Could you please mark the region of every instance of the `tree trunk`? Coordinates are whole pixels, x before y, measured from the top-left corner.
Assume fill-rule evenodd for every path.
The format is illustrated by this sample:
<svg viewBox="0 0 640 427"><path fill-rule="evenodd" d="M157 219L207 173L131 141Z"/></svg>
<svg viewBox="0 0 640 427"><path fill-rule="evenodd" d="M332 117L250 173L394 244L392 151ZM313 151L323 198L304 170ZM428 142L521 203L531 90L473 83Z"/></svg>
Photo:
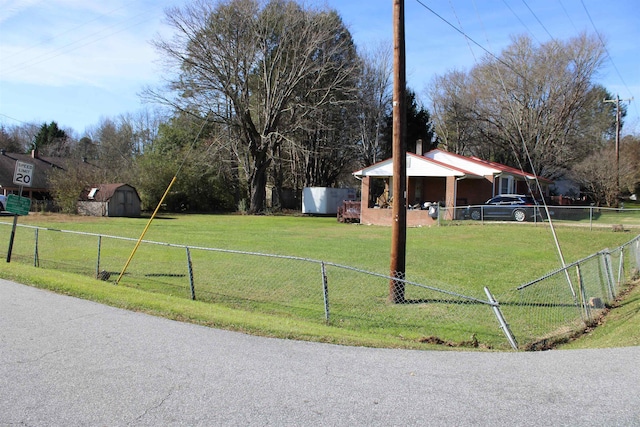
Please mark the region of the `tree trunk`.
<svg viewBox="0 0 640 427"><path fill-rule="evenodd" d="M266 157L265 153L259 152L254 157L253 162L253 166L249 184L250 190L250 199L249 214L256 214L264 212L265 208L266 194L267 170L270 162Z"/></svg>

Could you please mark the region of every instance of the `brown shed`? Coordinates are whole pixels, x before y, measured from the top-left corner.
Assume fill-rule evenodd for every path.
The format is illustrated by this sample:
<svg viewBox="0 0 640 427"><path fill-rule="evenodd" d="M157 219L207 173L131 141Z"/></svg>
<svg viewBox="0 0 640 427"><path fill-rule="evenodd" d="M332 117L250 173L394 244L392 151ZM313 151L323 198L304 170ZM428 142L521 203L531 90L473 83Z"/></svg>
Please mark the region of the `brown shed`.
<svg viewBox="0 0 640 427"><path fill-rule="evenodd" d="M113 184L101 184L84 190L81 195L78 204L78 213L82 215L118 217L135 217L140 216L141 210L140 198L135 188L127 184L121 183Z"/></svg>

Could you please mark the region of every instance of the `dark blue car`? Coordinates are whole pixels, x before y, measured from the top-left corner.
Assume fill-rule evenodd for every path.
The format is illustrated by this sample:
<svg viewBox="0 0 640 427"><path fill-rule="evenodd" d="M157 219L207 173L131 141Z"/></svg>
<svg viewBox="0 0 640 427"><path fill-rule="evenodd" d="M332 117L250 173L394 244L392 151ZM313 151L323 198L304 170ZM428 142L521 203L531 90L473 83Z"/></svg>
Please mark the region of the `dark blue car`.
<svg viewBox="0 0 640 427"><path fill-rule="evenodd" d="M501 194L490 199L483 205L468 206L465 211L465 218L469 218L475 220L487 219L508 220L514 220L520 222L533 219L541 220L541 208L533 197L529 196L513 194Z"/></svg>

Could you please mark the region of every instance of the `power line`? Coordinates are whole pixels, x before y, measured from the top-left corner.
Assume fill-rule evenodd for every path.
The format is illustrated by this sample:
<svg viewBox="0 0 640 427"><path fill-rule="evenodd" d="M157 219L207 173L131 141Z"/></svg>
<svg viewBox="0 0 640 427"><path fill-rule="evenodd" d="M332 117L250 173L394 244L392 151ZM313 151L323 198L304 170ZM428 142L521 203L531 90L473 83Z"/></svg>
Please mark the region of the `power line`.
<svg viewBox="0 0 640 427"><path fill-rule="evenodd" d="M545 26L533 11L529 6L525 0L522 0L522 1L527 8L541 26L545 31L550 38L555 42L555 39L547 29Z"/></svg>
<svg viewBox="0 0 640 427"><path fill-rule="evenodd" d="M510 64L507 63L487 49L484 46L477 42L462 30L450 22L420 0L415 1L453 29L485 52L491 57L505 66L525 81L529 80L517 71L512 68Z"/></svg>
<svg viewBox="0 0 640 427"><path fill-rule="evenodd" d="M572 26L575 32L578 33L578 30L570 15L564 5L562 1L563 0L558 0L560 5Z"/></svg>
<svg viewBox="0 0 640 427"><path fill-rule="evenodd" d="M462 24L458 16L455 8L451 1L452 0L449 0L449 3L460 28L462 29ZM467 38L465 38L466 42L471 54L474 58L474 62L477 62L477 59L473 50Z"/></svg>
<svg viewBox="0 0 640 427"><path fill-rule="evenodd" d="M531 34L538 43L541 44L540 42L535 35L528 27L520 17L511 7L507 2L506 0L502 0L505 5L511 12L526 30L527 32Z"/></svg>
<svg viewBox="0 0 640 427"><path fill-rule="evenodd" d="M614 69L621 81L623 85L626 89L631 96L632 93L621 74L608 50L608 49L595 25L595 24L583 0L580 1L590 22L606 53ZM617 116L617 123L619 123L619 120ZM633 97L630 98L633 99Z"/></svg>
<svg viewBox="0 0 640 427"><path fill-rule="evenodd" d="M18 56L48 42L54 41L62 36L70 33L74 33L79 29L100 20L107 19L122 9L129 8L129 4L112 9L93 18L86 20L78 25L60 32L37 43L35 43L21 50L16 52L11 56L5 56L3 72L16 72L24 69L53 59L60 56L111 37L150 20L154 16L146 9L133 15L120 20L97 31L87 34L82 34L73 39L65 45L56 48L44 54L38 54L21 62L12 64L9 68L6 65L9 60L14 59ZM162 6L168 2L164 0L154 4L154 6Z"/></svg>
<svg viewBox="0 0 640 427"><path fill-rule="evenodd" d="M31 124L29 123L16 118L10 116L3 113L0 113L0 116L2 116L14 121L24 124Z"/></svg>
<svg viewBox="0 0 640 427"><path fill-rule="evenodd" d="M524 136L522 128L516 117L512 102L507 102L508 106L513 122L517 129L523 148L526 158L532 170L539 193L543 194L541 185L539 181L536 169L534 165L528 148ZM550 228L556 247L557 252L561 263L563 267L566 265L565 258L556 233L546 202L543 197L543 205L549 219ZM497 75L503 90L507 96L509 92L506 87L500 68L496 62L495 66ZM567 280L575 301L576 295L570 276L566 271ZM523 167L518 155L514 155L515 158L521 171L523 171ZM511 149L515 152L515 144L510 140ZM526 186L529 186L529 191L533 194L528 181ZM483 27L482 20L478 17ZM504 61L498 60L504 64ZM522 77L525 81L528 79ZM513 70L512 68L508 66L509 69ZM419 0L416 1L422 4ZM529 10L533 13L529 7Z"/></svg>
<svg viewBox="0 0 640 427"><path fill-rule="evenodd" d="M70 33L75 32L80 29L93 22L97 21L101 19L106 15L108 16L126 7L125 5L114 9L104 14L83 22L76 26L60 32L37 43L31 45L20 51L16 52L16 54L22 54L29 51L36 47L48 42L52 41L66 34Z"/></svg>
<svg viewBox="0 0 640 427"><path fill-rule="evenodd" d="M11 67L6 68L5 71L14 72L45 62L65 54L108 38L112 36L125 31L148 20L144 12L113 25L85 36L81 39L77 39L65 45L53 50L47 54L32 58L20 63L15 64ZM117 27L124 23L132 21L144 15L142 20L137 20L124 27L97 37L109 30ZM34 46L24 49L28 50Z"/></svg>
<svg viewBox="0 0 640 427"><path fill-rule="evenodd" d="M600 33L596 27L594 22L583 0L580 1L590 22L593 28L605 51L613 67L626 89L631 93L631 92L612 58L606 45Z"/></svg>

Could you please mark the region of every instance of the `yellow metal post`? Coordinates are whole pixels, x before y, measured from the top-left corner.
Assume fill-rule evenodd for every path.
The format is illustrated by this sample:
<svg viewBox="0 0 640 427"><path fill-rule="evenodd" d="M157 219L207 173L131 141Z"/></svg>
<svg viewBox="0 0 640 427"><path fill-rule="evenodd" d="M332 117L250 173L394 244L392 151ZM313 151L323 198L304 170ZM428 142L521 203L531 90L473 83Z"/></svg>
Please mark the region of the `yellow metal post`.
<svg viewBox="0 0 640 427"><path fill-rule="evenodd" d="M143 231L127 261L117 280L116 279L116 284L120 284L119 283L129 265L143 238L156 215L166 196L170 190L177 178L177 175L173 177L173 178L162 197Z"/></svg>

